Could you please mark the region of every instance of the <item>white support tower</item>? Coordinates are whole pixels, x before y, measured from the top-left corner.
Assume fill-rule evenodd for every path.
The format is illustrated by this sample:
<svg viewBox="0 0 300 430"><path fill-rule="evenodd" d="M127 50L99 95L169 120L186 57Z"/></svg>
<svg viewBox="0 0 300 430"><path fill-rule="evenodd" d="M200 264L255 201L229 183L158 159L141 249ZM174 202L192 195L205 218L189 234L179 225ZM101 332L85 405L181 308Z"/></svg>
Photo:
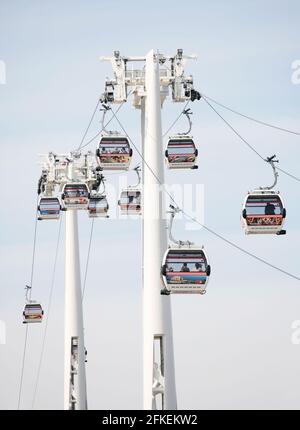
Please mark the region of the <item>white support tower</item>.
<svg viewBox="0 0 300 430"><path fill-rule="evenodd" d="M64 372L64 410L87 410L86 374L85 369L86 353L84 341L84 334L80 264L77 209L88 209L84 200L89 198L90 191L97 189L99 182L99 173L95 156L90 152L83 155L79 153L57 154L51 153L42 156L42 174L39 182L40 204L43 200L52 197L56 198L66 212L65 224L65 349ZM69 187L69 194L65 191L65 187ZM87 195L83 198L82 189Z"/></svg>
<svg viewBox="0 0 300 430"><path fill-rule="evenodd" d="M85 371L85 353L83 324L82 297L80 271L80 261L79 250L78 233L77 210L71 210L66 212L65 245L65 358L64 381L64 409L69 410L87 410L86 376Z"/></svg>
<svg viewBox="0 0 300 430"><path fill-rule="evenodd" d="M165 208L161 184L164 184L164 171L161 114L161 108L171 85L172 91L172 98L174 102L185 102L190 99L198 98L198 94L193 88L193 80L191 76L185 77L183 64L185 59L196 56L184 56L180 48L174 56L165 56L152 50L144 57L121 57L119 51L115 51L113 57L102 57L101 59L110 61L114 72L114 79L106 81L105 93L102 100L106 103L121 103L127 100L128 86L133 88L133 104L135 108L141 109L141 125L143 164L143 295L143 405L145 410L156 409L177 409L174 361L171 307L171 296L164 296L160 294L162 286L161 269L163 254L167 248L167 238L166 223L164 218ZM142 62L142 67L138 69L127 69L128 62ZM170 62L168 67L163 66L166 62Z"/></svg>
<svg viewBox="0 0 300 430"><path fill-rule="evenodd" d="M176 409L177 405L176 396L174 361L172 328L171 301L169 297L161 295L161 264L164 253L167 247L167 238L166 223L163 217L165 209L160 184L164 184L164 165L162 139L160 89L159 72L159 62L154 56L154 51L150 51L146 58L146 67L145 86L146 90L145 107L145 140L143 152L145 159L151 170L144 165L143 232L143 345L143 363L144 409Z"/></svg>
<svg viewBox="0 0 300 430"><path fill-rule="evenodd" d="M64 410L83 410L87 409L86 376L85 369L85 355L84 336L83 319L80 262L78 232L78 217L77 210L67 210L65 222L65 330L64 391ZM68 178L73 180L74 176L74 162L68 163Z"/></svg>

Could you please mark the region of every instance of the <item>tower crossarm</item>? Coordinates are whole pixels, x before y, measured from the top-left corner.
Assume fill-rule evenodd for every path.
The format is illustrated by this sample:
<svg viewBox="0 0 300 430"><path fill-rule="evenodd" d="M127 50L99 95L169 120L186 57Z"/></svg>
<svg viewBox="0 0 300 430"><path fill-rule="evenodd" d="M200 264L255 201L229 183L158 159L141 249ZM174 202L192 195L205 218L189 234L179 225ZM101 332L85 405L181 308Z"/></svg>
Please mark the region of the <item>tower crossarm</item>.
<svg viewBox="0 0 300 430"><path fill-rule="evenodd" d="M133 95L133 105L137 108L141 108L141 100L145 93L145 65L146 57L128 56L121 56L119 51L115 51L113 57L100 57L101 60L110 62L115 76L111 79L107 78L105 84L105 90L102 96L103 103L114 103L119 104L127 101L129 93L129 88L131 88ZM159 73L160 85L161 105L169 94L169 88L171 87L172 100L175 102L184 102L191 99L192 101L200 95L193 89L193 77L190 75L185 75L184 67L186 59L196 59L196 55L184 55L182 49L178 49L175 55L171 56L160 53L154 53L154 57L156 61L158 60L161 66ZM139 67L133 65L134 63L138 63ZM129 63L133 64L129 68Z"/></svg>
<svg viewBox="0 0 300 430"><path fill-rule="evenodd" d="M61 190L66 183L71 182L85 182L91 189L97 180L97 171L98 165L94 154L90 151L85 154L82 154L73 152L66 154L58 154L51 152L47 154L40 155L40 164L42 168L42 173L38 187L38 192L47 195L52 195L57 189ZM70 163L72 163L72 177L70 179L69 170Z"/></svg>

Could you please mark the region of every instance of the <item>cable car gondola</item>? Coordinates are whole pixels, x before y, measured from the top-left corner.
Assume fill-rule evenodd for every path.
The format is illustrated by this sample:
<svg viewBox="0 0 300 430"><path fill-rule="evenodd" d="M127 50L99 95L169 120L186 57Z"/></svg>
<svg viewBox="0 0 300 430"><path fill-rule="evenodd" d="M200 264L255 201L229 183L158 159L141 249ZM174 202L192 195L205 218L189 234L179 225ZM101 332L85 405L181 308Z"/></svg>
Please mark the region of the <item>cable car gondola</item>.
<svg viewBox="0 0 300 430"><path fill-rule="evenodd" d="M282 198L279 193L279 192L263 190L256 190L247 194L243 205L242 218L242 223L246 234L276 234L278 235L285 234L286 231L282 229L286 213Z"/></svg>
<svg viewBox="0 0 300 430"><path fill-rule="evenodd" d="M274 155L264 160L271 164L274 175L274 183L269 187L261 187L261 188L248 193L244 201L242 211L241 221L246 234L274 234L281 235L286 234L286 230L282 229L286 215L286 210L284 206L283 200L279 192L272 190L277 182L278 175L274 163L277 162Z"/></svg>
<svg viewBox="0 0 300 430"><path fill-rule="evenodd" d="M170 137L168 142L167 147L165 154L167 165L169 169L187 169L189 168L194 169L199 167L195 165L198 154L198 151L195 146L192 136L182 135L175 135L177 136Z"/></svg>
<svg viewBox="0 0 300 430"><path fill-rule="evenodd" d="M77 183L68 183L64 185L61 198L62 198L63 204L65 210L72 209L87 209L89 200L89 189L86 183Z"/></svg>
<svg viewBox="0 0 300 430"><path fill-rule="evenodd" d="M169 237L175 243L168 248L163 257L161 272L164 287L161 291L161 294L165 295L174 294L205 294L211 270L208 259L203 247L195 246L193 243L189 242L176 241L172 236L171 232L174 216L180 210L171 206L171 217L169 229Z"/></svg>
<svg viewBox="0 0 300 430"><path fill-rule="evenodd" d="M104 217L108 218L108 211L109 207L106 196L105 189L105 177L101 174L97 173L96 180L93 184L91 190L90 197L88 205L88 213L90 218ZM103 189L101 192L99 190L102 183Z"/></svg>
<svg viewBox="0 0 300 430"><path fill-rule="evenodd" d="M108 211L109 207L106 196L101 194L91 195L88 205L88 209L89 217L92 218L104 217L108 218Z"/></svg>
<svg viewBox="0 0 300 430"><path fill-rule="evenodd" d="M128 170L132 156L132 150L130 147L128 137L116 134L112 134L110 135L103 135L100 141L99 146L97 153L98 158L100 167L104 170Z"/></svg>
<svg viewBox="0 0 300 430"><path fill-rule="evenodd" d="M55 197L41 197L39 201L38 208L38 220L51 219L55 219L55 220L59 219L61 207L59 199Z"/></svg>
<svg viewBox="0 0 300 430"><path fill-rule="evenodd" d="M190 133L192 127L192 123L190 119L191 112L190 109L187 109L182 112L187 118L189 122L189 129L186 133L178 134L169 138L166 151L165 152L166 162L169 169L197 169L196 161L198 154L198 150L195 145L193 138Z"/></svg>
<svg viewBox="0 0 300 430"><path fill-rule="evenodd" d="M138 165L134 170L138 177L138 182L136 185L127 187L126 189L122 190L121 194L120 199L118 203L120 210L121 215L141 215L141 202L142 196L140 186L140 168Z"/></svg>
<svg viewBox="0 0 300 430"><path fill-rule="evenodd" d="M128 170L130 165L131 160L133 151L130 147L128 138L127 137L116 132L111 131L107 131L105 127L105 118L106 114L111 108L106 104L102 102L102 108L103 114L101 122L103 132L96 154L98 158L100 167L104 170Z"/></svg>
<svg viewBox="0 0 300 430"><path fill-rule="evenodd" d="M128 188L122 191L120 199L118 203L120 208L121 214L124 215L140 215L141 213L141 190L137 188L132 187L128 187Z"/></svg>
<svg viewBox="0 0 300 430"><path fill-rule="evenodd" d="M43 316L44 312L41 305L37 303L27 303L25 306L23 313L23 323L41 323L42 321Z"/></svg>
<svg viewBox="0 0 300 430"><path fill-rule="evenodd" d="M25 305L23 313L23 323L41 323L43 318L44 312L42 308L41 304L29 299L28 295L31 288L31 287L26 285L26 299L27 303Z"/></svg>
<svg viewBox="0 0 300 430"><path fill-rule="evenodd" d="M191 245L172 245L166 252L164 256L162 268L162 276L166 291L166 293L194 293L203 294L205 293L210 273L210 269L204 249Z"/></svg>

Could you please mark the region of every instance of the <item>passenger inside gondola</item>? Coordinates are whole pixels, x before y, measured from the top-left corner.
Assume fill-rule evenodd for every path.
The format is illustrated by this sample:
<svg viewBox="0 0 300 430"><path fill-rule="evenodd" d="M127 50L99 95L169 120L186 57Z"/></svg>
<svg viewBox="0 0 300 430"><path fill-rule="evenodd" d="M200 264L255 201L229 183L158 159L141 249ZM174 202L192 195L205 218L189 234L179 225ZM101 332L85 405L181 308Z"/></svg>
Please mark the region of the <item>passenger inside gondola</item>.
<svg viewBox="0 0 300 430"><path fill-rule="evenodd" d="M195 262L195 267L193 271L200 272L205 271L205 270L202 266L202 264L201 264L197 262L196 264Z"/></svg>
<svg viewBox="0 0 300 430"><path fill-rule="evenodd" d="M245 208L246 210L246 219L248 225L280 225L282 222L283 216L283 207L279 196L273 195L275 196L252 196L250 195L247 200Z"/></svg>
<svg viewBox="0 0 300 430"><path fill-rule="evenodd" d="M186 261L185 264L184 262L181 268L181 272L190 272L189 266L188 268Z"/></svg>
<svg viewBox="0 0 300 430"><path fill-rule="evenodd" d="M266 206L265 207L265 215L275 215L275 208L274 204L272 204L268 202Z"/></svg>

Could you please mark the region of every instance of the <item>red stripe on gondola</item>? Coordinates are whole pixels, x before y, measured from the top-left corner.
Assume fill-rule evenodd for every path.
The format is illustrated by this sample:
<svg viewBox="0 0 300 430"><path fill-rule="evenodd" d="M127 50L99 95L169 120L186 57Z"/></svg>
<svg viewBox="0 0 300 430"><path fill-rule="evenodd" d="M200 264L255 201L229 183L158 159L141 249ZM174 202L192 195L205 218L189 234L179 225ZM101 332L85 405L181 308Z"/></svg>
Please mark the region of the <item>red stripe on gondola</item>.
<svg viewBox="0 0 300 430"><path fill-rule="evenodd" d="M181 259L190 260L198 260L199 258L204 259L203 255L195 256L196 257L190 256L185 256L187 257L178 255L171 256L173 255L168 255L167 258L167 260L172 259L178 259L183 260Z"/></svg>
<svg viewBox="0 0 300 430"><path fill-rule="evenodd" d="M194 276L204 276L202 275L206 276L206 272L192 272L194 271L188 272L177 272L173 271L175 272L166 272L166 274L170 276L173 275L178 276L182 275L187 276L187 275Z"/></svg>
<svg viewBox="0 0 300 430"><path fill-rule="evenodd" d="M192 153L182 153L176 152L178 153L168 153L168 156L171 157L193 157L195 156L194 152Z"/></svg>
<svg viewBox="0 0 300 430"><path fill-rule="evenodd" d="M247 218L255 218L253 217L258 218L282 218L282 215L259 215L254 214L252 215L247 215Z"/></svg>
<svg viewBox="0 0 300 430"><path fill-rule="evenodd" d="M168 147L172 147L172 148L176 147L180 148L184 147L185 148L194 148L194 145L190 144L179 144L175 143L177 144L169 144Z"/></svg>
<svg viewBox="0 0 300 430"><path fill-rule="evenodd" d="M189 141L173 141L168 143L168 146L190 146L194 147L195 145Z"/></svg>
<svg viewBox="0 0 300 430"><path fill-rule="evenodd" d="M269 203L275 204L278 205L281 203L277 201L270 201L268 202L247 202L247 207L254 206L265 206Z"/></svg>
<svg viewBox="0 0 300 430"><path fill-rule="evenodd" d="M102 139L100 143L100 146L108 145L129 145L128 140L126 139L118 139L112 140L114 139L106 140Z"/></svg>

